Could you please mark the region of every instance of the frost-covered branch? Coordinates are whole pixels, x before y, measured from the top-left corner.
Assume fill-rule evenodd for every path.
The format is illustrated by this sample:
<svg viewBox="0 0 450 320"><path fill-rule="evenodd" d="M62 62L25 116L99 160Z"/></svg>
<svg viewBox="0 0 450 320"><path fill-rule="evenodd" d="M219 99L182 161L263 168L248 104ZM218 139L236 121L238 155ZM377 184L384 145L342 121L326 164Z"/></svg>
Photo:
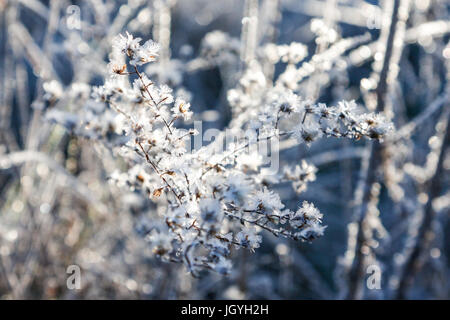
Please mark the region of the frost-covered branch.
<svg viewBox="0 0 450 320"><path fill-rule="evenodd" d="M216 149L221 139L197 150L188 151L185 143L199 133L192 129L177 128L178 120L189 120L192 116L189 103L180 97L173 97L171 88L151 81L139 67L155 60L159 55L159 46L150 40L141 45L139 39L128 34L115 37L109 66L111 74L103 86L92 89L95 101L86 99L86 109L76 115L55 110L48 113L49 118L64 125L75 133L84 137L98 140L113 148L114 152L125 160L129 167L127 172L116 172L111 175L111 181L141 190L162 207L164 214L147 235L155 253L168 261L181 261L195 275L204 268L227 274L231 266L229 259L232 245L253 250L259 247L261 241L260 230L265 230L275 235L297 240L311 241L323 234L322 215L314 205L304 201L297 211L286 209L279 196L265 186L265 176L260 160L249 158L248 151L261 144L288 137L295 137L299 144L310 144L321 137L382 139L391 129L391 125L378 115L361 113L354 102L341 102L336 106L330 107L305 101L288 89L278 86L257 97L256 93L266 88L251 80L256 74L249 68L244 74L238 87L229 92L229 100L234 110L245 109L230 125L232 132L243 130L247 133L224 150ZM306 182L314 180L305 164L274 179L289 179L300 193L306 187ZM51 100L59 94L48 90ZM262 105L254 107L258 99Z"/></svg>

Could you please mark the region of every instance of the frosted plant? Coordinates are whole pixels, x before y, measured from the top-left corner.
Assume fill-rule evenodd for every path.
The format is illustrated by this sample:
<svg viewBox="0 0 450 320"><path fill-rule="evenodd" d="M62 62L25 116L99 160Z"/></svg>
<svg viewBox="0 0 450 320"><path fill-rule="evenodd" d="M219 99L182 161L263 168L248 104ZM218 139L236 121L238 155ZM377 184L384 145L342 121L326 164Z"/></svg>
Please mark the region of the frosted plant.
<svg viewBox="0 0 450 320"><path fill-rule="evenodd" d="M64 125L78 135L97 140L112 148L113 152L125 161L128 170L111 172L111 181L141 191L161 207L161 215L152 225L147 238L155 254L168 261L183 262L190 272L195 275L204 268L227 274L232 266L229 260L232 246L256 250L262 241L261 229L276 235L296 240L311 241L323 235L322 215L314 205L304 201L295 212L285 207L278 194L266 187L283 180L293 181L293 188L299 192L305 190L307 182L315 180L315 168L304 162L292 169L286 168L283 174L272 177L271 183L261 163L249 158L248 148L263 141L295 138L299 144L309 145L321 137L337 137L381 139L391 130L391 125L378 115L361 113L355 102L342 101L335 107L302 99L291 90L280 85L267 89L265 78L256 62L243 75L237 88L229 91L228 97L234 111L241 110L231 122L228 129L253 131L253 135L242 137L222 150L216 148L221 138L199 149L190 151L186 145L198 131L178 127L177 122L191 119L190 103L181 97L174 97L171 87L153 82L140 68L158 57L159 46L150 40L141 45L141 39L128 34L115 37L109 65L110 75L103 86L92 88L92 99L85 99L83 111L73 114L66 114L56 110L48 111L47 117ZM302 59L305 54L295 53L301 44L279 47L279 59L294 63ZM53 85L47 84L45 89L49 97L55 99Z"/></svg>
<svg viewBox="0 0 450 320"><path fill-rule="evenodd" d="M0 298L39 299L53 298L262 299L333 298L364 299L409 298L448 299L448 172L448 115L450 42L449 8L446 1L377 1L183 0L78 1L73 5L62 1L4 1L0 68ZM82 290L67 290L64 270L69 262L82 268ZM380 290L369 290L366 280L375 265L382 273ZM400 129L390 135L391 124L376 114L383 114ZM153 41L140 41L136 36Z"/></svg>

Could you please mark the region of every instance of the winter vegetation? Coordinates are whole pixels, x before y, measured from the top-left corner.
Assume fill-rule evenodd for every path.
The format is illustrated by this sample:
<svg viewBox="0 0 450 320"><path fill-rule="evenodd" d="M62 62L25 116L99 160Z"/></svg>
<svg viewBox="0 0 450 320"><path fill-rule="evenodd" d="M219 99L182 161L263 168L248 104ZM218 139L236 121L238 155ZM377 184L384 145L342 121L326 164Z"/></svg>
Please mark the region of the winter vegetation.
<svg viewBox="0 0 450 320"><path fill-rule="evenodd" d="M5 299L449 299L450 260L449 181L450 4L443 0L387 0L381 1L339 0L187 0L71 1L7 0L0 3L0 298Z"/></svg>

